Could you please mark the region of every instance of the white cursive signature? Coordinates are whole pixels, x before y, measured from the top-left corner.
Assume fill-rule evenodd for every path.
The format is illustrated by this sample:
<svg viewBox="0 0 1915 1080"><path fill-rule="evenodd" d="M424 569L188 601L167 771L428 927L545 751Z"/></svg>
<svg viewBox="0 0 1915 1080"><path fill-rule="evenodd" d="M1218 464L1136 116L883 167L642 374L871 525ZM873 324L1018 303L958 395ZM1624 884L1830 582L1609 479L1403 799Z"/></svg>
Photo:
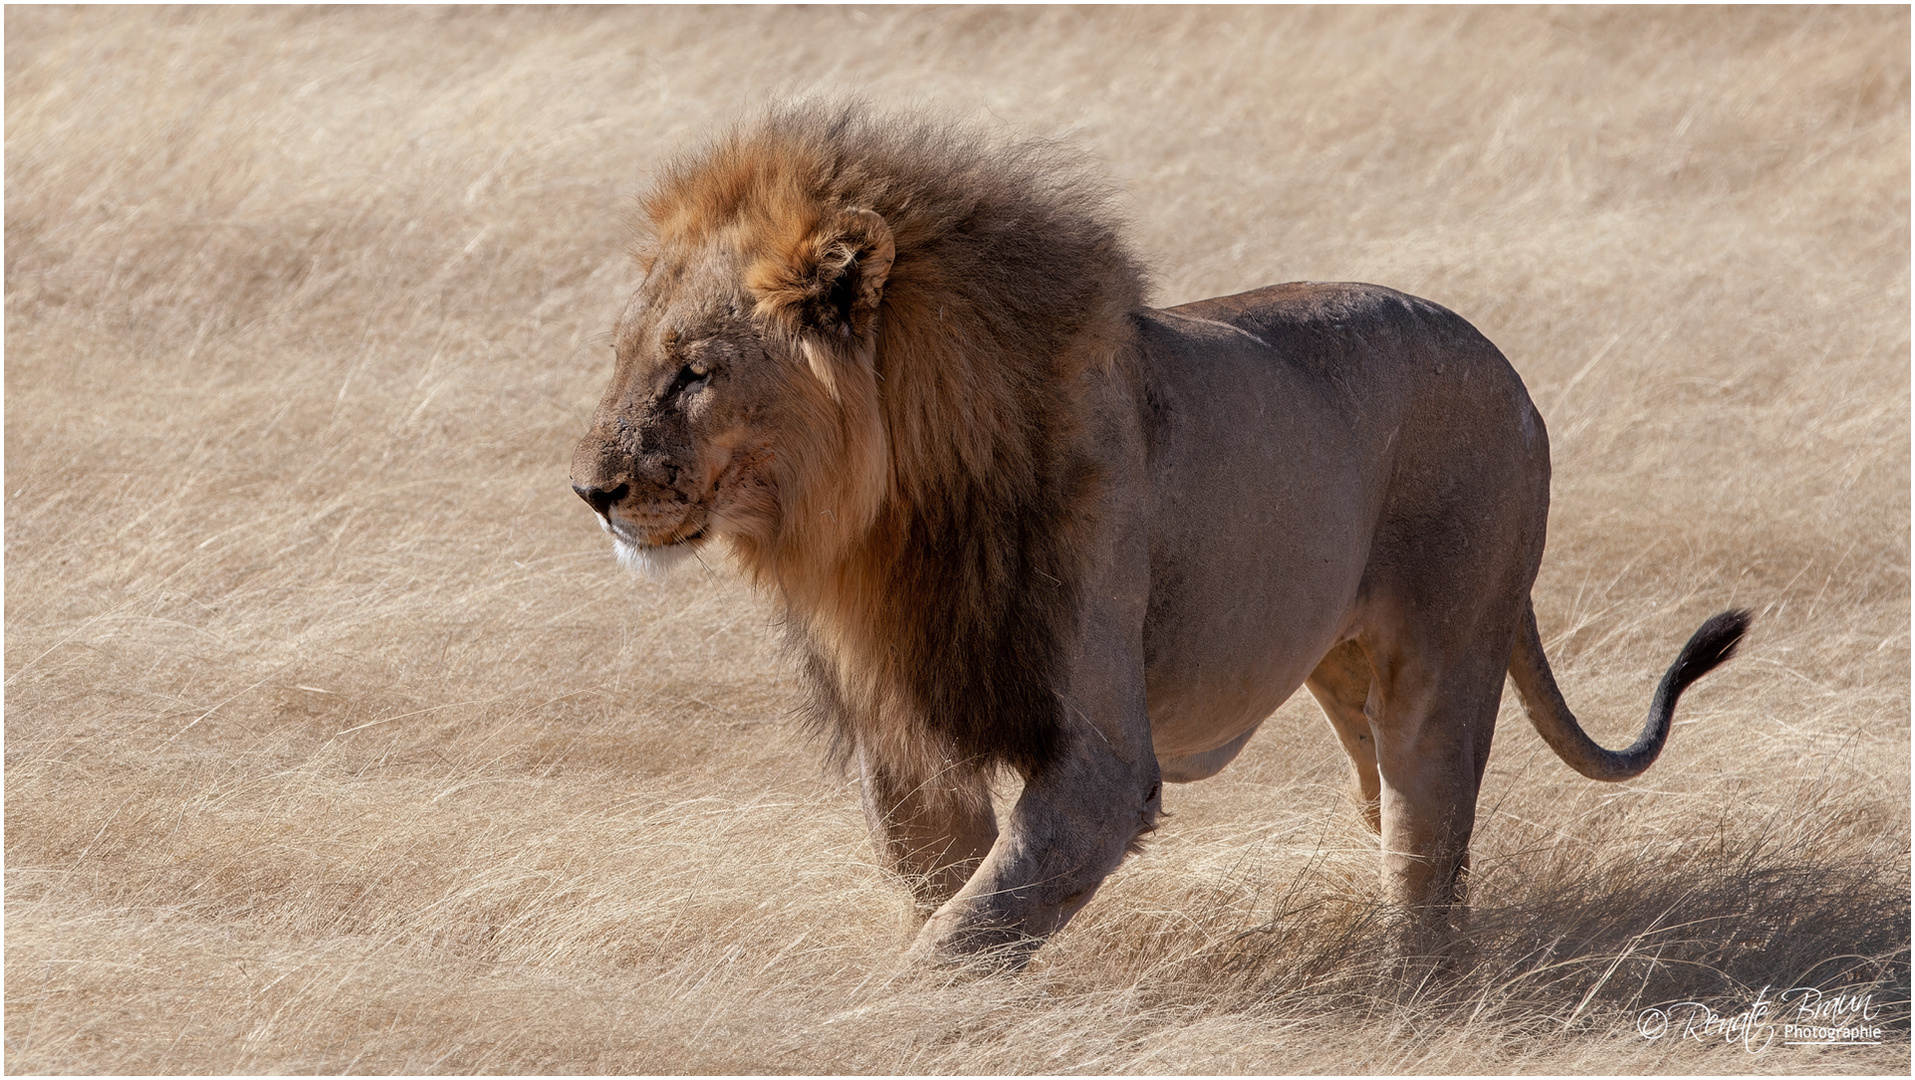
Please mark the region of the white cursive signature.
<svg viewBox="0 0 1915 1080"><path fill-rule="evenodd" d="M1644 1039L1657 1040L1674 1031L1678 1038L1739 1044L1750 1054L1763 1052L1780 1039L1787 1045L1873 1045L1881 1042L1882 1028L1868 1024L1880 1015L1868 994L1831 994L1814 987L1792 987L1771 999L1766 985L1747 1008L1724 1015L1703 1002L1687 1001L1646 1009L1638 1016L1637 1031Z"/></svg>

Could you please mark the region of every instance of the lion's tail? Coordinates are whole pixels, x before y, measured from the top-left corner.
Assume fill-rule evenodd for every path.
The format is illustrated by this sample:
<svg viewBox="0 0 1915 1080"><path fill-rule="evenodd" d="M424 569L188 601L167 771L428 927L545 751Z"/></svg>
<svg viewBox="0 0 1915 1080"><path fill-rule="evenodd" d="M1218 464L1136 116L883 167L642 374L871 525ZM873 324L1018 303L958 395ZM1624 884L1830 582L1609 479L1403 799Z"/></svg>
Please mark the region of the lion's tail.
<svg viewBox="0 0 1915 1080"><path fill-rule="evenodd" d="M1640 774L1655 761L1666 742L1678 698L1689 685L1732 656L1753 620L1748 610L1729 610L1713 616L1695 632L1660 682L1642 732L1632 745L1620 751L1609 751L1598 745L1584 731L1563 698L1553 676L1540 639L1532 606L1527 601L1508 667L1531 722L1551 748L1576 771L1596 781L1622 781Z"/></svg>

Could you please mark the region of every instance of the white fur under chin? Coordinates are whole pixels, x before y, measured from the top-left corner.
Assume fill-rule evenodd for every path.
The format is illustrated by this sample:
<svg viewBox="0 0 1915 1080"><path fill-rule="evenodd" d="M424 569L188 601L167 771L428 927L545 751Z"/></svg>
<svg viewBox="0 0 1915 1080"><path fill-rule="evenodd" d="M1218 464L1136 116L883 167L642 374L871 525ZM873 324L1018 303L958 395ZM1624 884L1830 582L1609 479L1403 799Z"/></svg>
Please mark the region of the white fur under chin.
<svg viewBox="0 0 1915 1080"><path fill-rule="evenodd" d="M692 556L692 546L688 544L677 544L669 546L642 546L630 543L621 538L614 537L613 544L615 554L621 565L630 570L640 571L655 579L663 579L678 565Z"/></svg>

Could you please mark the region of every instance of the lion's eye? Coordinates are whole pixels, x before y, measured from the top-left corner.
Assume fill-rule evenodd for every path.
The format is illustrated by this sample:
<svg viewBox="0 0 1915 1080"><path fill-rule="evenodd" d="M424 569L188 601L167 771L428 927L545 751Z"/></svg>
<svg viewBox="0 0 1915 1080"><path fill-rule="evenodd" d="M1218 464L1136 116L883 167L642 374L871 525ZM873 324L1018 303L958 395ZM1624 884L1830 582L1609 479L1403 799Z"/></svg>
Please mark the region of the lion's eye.
<svg viewBox="0 0 1915 1080"><path fill-rule="evenodd" d="M698 387L704 384L709 375L709 365L701 360L684 365L676 375L668 391L668 396L678 394Z"/></svg>

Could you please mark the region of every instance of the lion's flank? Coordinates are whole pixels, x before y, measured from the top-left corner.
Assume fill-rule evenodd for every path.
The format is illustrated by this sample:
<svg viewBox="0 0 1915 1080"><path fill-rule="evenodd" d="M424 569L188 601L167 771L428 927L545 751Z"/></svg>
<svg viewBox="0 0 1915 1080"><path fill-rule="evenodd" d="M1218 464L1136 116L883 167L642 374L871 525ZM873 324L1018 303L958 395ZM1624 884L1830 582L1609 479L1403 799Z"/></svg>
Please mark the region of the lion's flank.
<svg viewBox="0 0 1915 1080"><path fill-rule="evenodd" d="M840 552L743 545L739 554L787 602L789 619L814 684L814 712L842 754L859 744L894 767L925 776L953 764L1040 769L1063 737L1053 679L1073 611L1098 476L1081 444L1080 376L1118 360L1129 337L1128 314L1144 302L1143 274L1121 238L1106 190L1066 154L1046 142L997 142L953 125L872 113L856 106L779 108L668 169L645 200L641 258L722 238L739 252L761 319L794 332L856 309L853 299L811 284L824 278L794 268L855 263L855 244L835 239L832 225L872 211L887 224L896 249L869 327L874 346L855 369L868 382L869 399L832 387L841 410L875 409L866 420L882 430L881 477L808 476L803 483L882 491L868 528ZM841 291L856 278L841 272L830 278ZM846 339L868 328L846 322Z"/></svg>

